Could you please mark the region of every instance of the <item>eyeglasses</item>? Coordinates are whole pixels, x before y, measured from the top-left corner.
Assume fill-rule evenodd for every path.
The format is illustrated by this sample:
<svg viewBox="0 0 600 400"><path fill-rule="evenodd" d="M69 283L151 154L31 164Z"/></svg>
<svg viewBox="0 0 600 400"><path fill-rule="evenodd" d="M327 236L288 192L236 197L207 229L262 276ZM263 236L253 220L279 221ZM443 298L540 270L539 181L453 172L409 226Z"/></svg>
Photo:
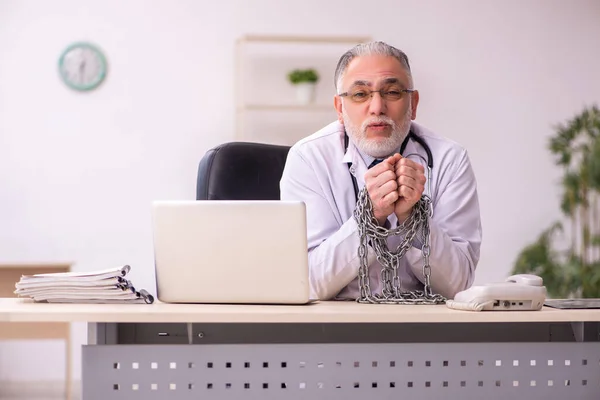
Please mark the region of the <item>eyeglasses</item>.
<svg viewBox="0 0 600 400"><path fill-rule="evenodd" d="M356 103L362 103L368 100L372 97L374 93L379 93L382 99L388 101L397 101L401 99L405 93L411 93L415 91L414 89L388 89L372 90L364 88L357 89L339 94L340 97L348 97L352 101Z"/></svg>

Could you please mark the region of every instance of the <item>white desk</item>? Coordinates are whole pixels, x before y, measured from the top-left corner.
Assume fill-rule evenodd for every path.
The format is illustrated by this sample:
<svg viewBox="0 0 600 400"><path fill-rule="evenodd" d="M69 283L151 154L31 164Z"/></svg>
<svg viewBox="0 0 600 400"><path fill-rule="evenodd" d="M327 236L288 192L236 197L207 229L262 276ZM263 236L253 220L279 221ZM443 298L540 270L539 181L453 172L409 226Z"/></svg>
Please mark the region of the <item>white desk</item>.
<svg viewBox="0 0 600 400"><path fill-rule="evenodd" d="M446 399L458 398L515 399L600 399L600 310L560 310L545 308L539 312L470 312L450 310L443 306L364 305L351 302L324 302L305 306L215 305L181 305L156 303L152 305L71 305L35 304L25 300L0 299L0 322L88 322L90 343L83 348L83 400L110 399L277 399L363 399L368 396L386 399L409 398Z"/></svg>

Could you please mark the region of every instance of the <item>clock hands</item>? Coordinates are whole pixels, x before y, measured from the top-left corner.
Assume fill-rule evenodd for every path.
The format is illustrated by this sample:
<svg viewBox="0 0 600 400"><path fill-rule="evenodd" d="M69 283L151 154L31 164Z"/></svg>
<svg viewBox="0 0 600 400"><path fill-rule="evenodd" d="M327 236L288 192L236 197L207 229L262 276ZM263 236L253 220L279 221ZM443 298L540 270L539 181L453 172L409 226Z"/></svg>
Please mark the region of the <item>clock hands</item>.
<svg viewBox="0 0 600 400"><path fill-rule="evenodd" d="M83 84L84 78L84 73L86 64L85 60L82 60L79 66L79 69L80 79Z"/></svg>

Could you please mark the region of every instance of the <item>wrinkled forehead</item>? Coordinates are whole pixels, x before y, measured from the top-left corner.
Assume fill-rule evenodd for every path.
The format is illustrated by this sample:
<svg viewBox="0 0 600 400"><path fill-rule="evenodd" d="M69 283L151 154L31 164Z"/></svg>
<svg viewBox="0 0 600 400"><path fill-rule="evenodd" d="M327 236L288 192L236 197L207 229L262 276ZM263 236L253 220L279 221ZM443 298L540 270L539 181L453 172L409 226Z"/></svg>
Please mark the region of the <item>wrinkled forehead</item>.
<svg viewBox="0 0 600 400"><path fill-rule="evenodd" d="M371 87L376 87L394 80L403 87L408 88L409 82L409 75L398 59L390 56L371 55L357 57L350 62L343 76L342 83L345 88L355 84L361 84Z"/></svg>
<svg viewBox="0 0 600 400"><path fill-rule="evenodd" d="M375 81L357 79L349 83L349 87L361 86L365 86L370 88L392 86L394 85L404 87L406 86L403 83L399 78L395 77L384 77Z"/></svg>

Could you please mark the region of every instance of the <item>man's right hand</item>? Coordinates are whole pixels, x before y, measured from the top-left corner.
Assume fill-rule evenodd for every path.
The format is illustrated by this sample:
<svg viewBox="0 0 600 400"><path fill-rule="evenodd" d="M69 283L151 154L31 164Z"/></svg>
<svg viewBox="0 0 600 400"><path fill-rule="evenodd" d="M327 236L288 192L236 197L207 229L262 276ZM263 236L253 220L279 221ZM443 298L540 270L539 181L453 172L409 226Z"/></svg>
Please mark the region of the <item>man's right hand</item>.
<svg viewBox="0 0 600 400"><path fill-rule="evenodd" d="M374 216L377 220L380 226L383 226L388 216L394 213L395 203L398 198L398 185L396 181L395 165L401 158L400 154L395 154L368 170L365 176L365 185L372 203Z"/></svg>

